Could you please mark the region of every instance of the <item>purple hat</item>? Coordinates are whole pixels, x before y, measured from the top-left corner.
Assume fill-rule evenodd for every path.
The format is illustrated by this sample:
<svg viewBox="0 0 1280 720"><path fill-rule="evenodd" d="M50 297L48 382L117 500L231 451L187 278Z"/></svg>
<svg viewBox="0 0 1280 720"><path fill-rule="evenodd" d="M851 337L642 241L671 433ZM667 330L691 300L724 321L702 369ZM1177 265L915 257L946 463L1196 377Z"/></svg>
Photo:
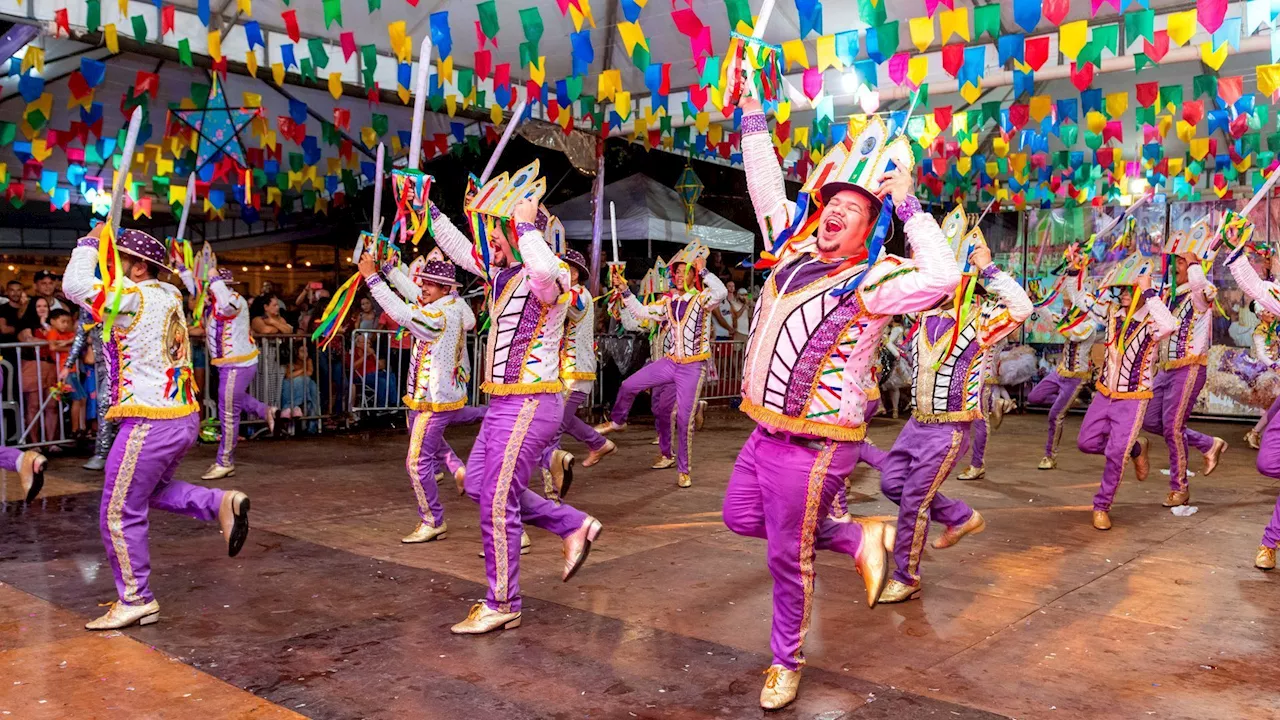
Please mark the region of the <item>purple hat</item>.
<svg viewBox="0 0 1280 720"><path fill-rule="evenodd" d="M435 248L427 256L416 259L411 269L412 274L415 279L422 279L442 285L456 287L460 285L456 277L456 267L446 259L439 248Z"/></svg>
<svg viewBox="0 0 1280 720"><path fill-rule="evenodd" d="M591 274L585 258L579 251L571 248L567 248L561 258L567 263L578 268L584 276Z"/></svg>
<svg viewBox="0 0 1280 720"><path fill-rule="evenodd" d="M168 264L168 251L164 244L152 236L142 231L134 229L123 229L116 240L116 246L120 252L152 263L159 267L172 272Z"/></svg>
<svg viewBox="0 0 1280 720"><path fill-rule="evenodd" d="M232 272L227 268L220 267L218 270L218 277L226 284L230 285L236 282L233 278Z"/></svg>

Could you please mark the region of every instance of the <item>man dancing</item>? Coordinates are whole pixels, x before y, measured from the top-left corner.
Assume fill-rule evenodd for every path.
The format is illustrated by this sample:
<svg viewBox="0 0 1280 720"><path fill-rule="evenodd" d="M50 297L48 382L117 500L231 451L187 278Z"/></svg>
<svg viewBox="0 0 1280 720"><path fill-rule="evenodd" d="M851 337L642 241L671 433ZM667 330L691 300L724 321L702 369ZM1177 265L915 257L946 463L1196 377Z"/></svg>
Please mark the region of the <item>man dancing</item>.
<svg viewBox="0 0 1280 720"><path fill-rule="evenodd" d="M409 411L410 441L406 464L417 502L420 521L416 529L401 541L407 544L446 539L447 529L435 479L439 460L449 451L443 440L443 432L451 424L474 422L484 415L484 408L466 407L469 361L465 339L466 333L475 327L475 316L469 306L455 292L458 286L455 267L437 249L414 263L410 271L411 279L394 263L385 264L380 275L373 255L367 252L359 259L359 270L376 302L394 321L409 331L414 337L404 399Z"/></svg>
<svg viewBox="0 0 1280 720"><path fill-rule="evenodd" d="M637 319L654 321L665 325L664 357L643 367L623 382L612 410L610 421L597 426L596 430L603 434L624 431L627 425L627 418L636 396L642 391L669 383L674 384L677 419L677 443L676 460L679 488L691 487L691 446L700 391L707 371L706 363L711 357L711 315L728 294L720 279L705 269L706 249L695 241L673 257L670 264L672 290L653 304L645 305L632 295L623 277L614 277L614 285L622 294L625 309Z"/></svg>
<svg viewBox="0 0 1280 720"><path fill-rule="evenodd" d="M1062 279L1064 284L1076 284L1075 292L1067 291L1068 309L1062 316L1052 316L1052 320L1065 339L1056 368L1034 386L1028 397L1028 403L1038 405L1051 405L1048 415L1048 435L1045 454L1038 466L1041 471L1057 468L1057 453L1067 414L1079 396L1085 382L1093 373L1091 354L1099 326L1086 307L1075 304L1075 299L1089 296L1082 285L1088 280L1078 274L1074 277Z"/></svg>
<svg viewBox="0 0 1280 720"><path fill-rule="evenodd" d="M958 305L948 298L941 306L923 315L911 350L916 370L913 392L915 411L896 440L881 473L881 491L899 506L894 556L896 568L879 601L883 603L904 602L920 595L921 589L919 568L931 520L947 528L932 546L937 549L950 548L967 535L980 532L986 527L984 517L965 503L942 495L938 490L965 451L972 424L984 421L984 375L988 370L989 352L1020 326L1033 310L1032 302L1015 280L996 265L978 230L968 236L976 239L959 245L962 253L971 246L968 260L987 294L971 303Z"/></svg>
<svg viewBox="0 0 1280 720"><path fill-rule="evenodd" d="M1211 437L1188 427L1188 418L1207 379L1208 352L1211 344L1213 311L1217 288L1208 281L1199 258L1193 252L1174 255L1176 287L1172 289L1169 309L1179 324L1162 348L1162 371L1155 380L1143 423L1143 431L1163 435L1169 451L1170 461L1169 492L1163 505L1169 507L1188 504L1190 497L1187 470L1187 445L1194 447L1204 455L1203 473L1207 476L1214 471L1228 444L1221 438Z"/></svg>
<svg viewBox="0 0 1280 720"><path fill-rule="evenodd" d="M617 449L615 444L595 431L593 427L577 416L577 411L589 397L596 377L597 358L594 337L595 315L593 298L581 280L589 275L585 257L576 250L566 249L563 259L568 265L571 280L570 295L561 361L561 376L568 392L564 405L564 414L561 426L544 454L541 466L550 472L553 482L552 491L557 499L566 496L573 479L572 470L575 457L560 447L560 440L565 432L589 447L589 453L582 467L591 467Z"/></svg>
<svg viewBox="0 0 1280 720"><path fill-rule="evenodd" d="M115 308L119 313L104 345L110 376L104 383L112 399L111 419L120 419L119 430L108 457L100 513L101 531L120 599L103 616L85 625L89 630L107 630L159 621L159 605L149 587L148 510L153 507L207 521L217 520L232 558L240 552L248 532L249 499L243 492L206 488L172 479L183 457L196 440L200 426L183 299L176 288L157 279L169 254L161 242L138 230L123 230L116 245L122 259L118 283L105 283L95 277L102 224L78 242L65 271L64 290L68 298L84 307Z"/></svg>
<svg viewBox="0 0 1280 720"><path fill-rule="evenodd" d="M234 450L239 438L239 428L242 412L248 412L265 419L269 431L273 432L276 409L252 396L248 391L256 374L259 352L250 335L249 307L244 298L229 288L234 282L230 269L218 268L208 287L209 298L205 305L202 321L204 327L207 354L218 375L218 415L221 426L221 439L215 461L201 480L215 480L235 475ZM195 278L189 269L179 265L178 273L189 293L194 296L199 292Z"/></svg>
<svg viewBox="0 0 1280 720"><path fill-rule="evenodd" d="M1159 342L1175 331L1177 322L1151 286L1149 260L1146 267L1123 275L1113 269L1102 288L1119 287L1119 302L1108 302L1086 296L1070 276L1064 286L1072 293L1071 301L1074 306L1086 307L1094 318L1106 326L1106 352L1096 393L1084 418L1077 442L1080 452L1105 455L1105 465L1099 489L1093 500L1093 526L1100 531L1112 528L1109 512L1126 463L1132 457L1137 481L1144 481L1149 473L1148 440L1138 437L1151 398L1155 356ZM1138 258L1132 257L1122 265L1139 265Z"/></svg>
<svg viewBox="0 0 1280 720"><path fill-rule="evenodd" d="M557 504L529 490L529 480L564 418L560 351L568 309L569 269L550 249L539 226L538 202L524 194L537 175L537 162L508 178L506 173L490 181L469 200L467 210L488 241L489 267L482 267L471 244L433 204L430 208L437 242L459 267L488 280L490 286L489 301L490 325L482 388L492 398L467 462L466 493L481 506L480 523L489 588L485 601L473 606L467 618L451 628L455 634L477 634L520 626L519 564L523 521L548 530L563 538L565 562L562 580L569 580L583 564L602 527L598 520L566 504Z"/></svg>
<svg viewBox="0 0 1280 720"><path fill-rule="evenodd" d="M883 149L869 131L838 145L814 172L811 190L822 203L814 235L783 243L774 268L761 292L746 353L741 407L758 425L740 452L731 475L723 506L724 523L732 532L768 541L768 566L773 579L772 662L759 701L765 709L780 709L795 699L804 660L802 646L811 618L816 549L831 549L851 556L866 585L868 606L875 606L886 577L887 523L841 523L829 518L831 501L858 460L866 433L865 394L859 384L875 354L883 328L895 314L922 310L946 295L958 282L958 272L936 222L924 211L911 193L911 153L903 138ZM782 173L759 102L749 98L742 100L743 153L750 195L758 221L770 243L791 224L797 206L788 200ZM867 240L881 238L885 197L892 197L916 256L913 261L891 256L871 266ZM840 161L853 148L870 148L870 156L860 163ZM878 117L870 121L883 134L885 129Z"/></svg>

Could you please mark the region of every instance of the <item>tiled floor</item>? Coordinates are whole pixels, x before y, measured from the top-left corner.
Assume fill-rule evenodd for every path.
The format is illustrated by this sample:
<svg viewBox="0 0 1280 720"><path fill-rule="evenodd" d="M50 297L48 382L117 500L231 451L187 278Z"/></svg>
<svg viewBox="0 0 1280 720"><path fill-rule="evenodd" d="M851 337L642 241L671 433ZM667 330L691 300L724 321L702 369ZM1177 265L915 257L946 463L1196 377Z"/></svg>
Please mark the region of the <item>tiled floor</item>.
<svg viewBox="0 0 1280 720"><path fill-rule="evenodd" d="M720 522L720 503L734 457L751 426L743 416L715 412L695 441L694 488L677 489L674 470L647 470L655 450L642 423L616 438L622 450L594 469L579 470L570 502L602 520L606 529L588 564L571 583L561 583L559 539L535 529L533 551L521 561L526 614L521 629L487 637L459 639L447 631L484 592L476 507L441 484L450 531L446 541L410 547L398 542L417 522L402 459L407 439L397 433L243 444L233 485L253 495L253 534L240 557L227 559L215 527L155 512L152 518L152 585L163 608L160 624L99 636L79 628L115 595L97 529L99 477L58 462L47 495L30 507L12 502L14 478L0 478L7 503L0 521L0 708L16 717L263 717L295 713L324 718L758 717L757 694L768 656L770 585L761 542L732 535ZM1165 482L1156 470L1147 484L1123 483L1108 534L1091 529L1088 510L1102 462L1065 448L1058 471L1037 472L1045 424L1043 415L1010 418L992 437L986 480L947 482L946 491L984 511L989 529L952 549L925 553L923 599L868 611L849 558L821 554L802 697L784 716L804 718L1045 717L1259 718L1280 716L1273 680L1280 658L1280 579L1251 568L1253 552L1280 485L1253 472L1254 453L1237 441L1243 426L1200 424L1234 442L1215 476L1191 481L1198 514L1180 519L1159 506ZM853 511L866 516L893 513L869 470L855 484ZM183 464L184 477L197 477L213 454L202 446ZM877 420L870 436L884 446L901 424ZM450 437L464 457L474 427Z"/></svg>

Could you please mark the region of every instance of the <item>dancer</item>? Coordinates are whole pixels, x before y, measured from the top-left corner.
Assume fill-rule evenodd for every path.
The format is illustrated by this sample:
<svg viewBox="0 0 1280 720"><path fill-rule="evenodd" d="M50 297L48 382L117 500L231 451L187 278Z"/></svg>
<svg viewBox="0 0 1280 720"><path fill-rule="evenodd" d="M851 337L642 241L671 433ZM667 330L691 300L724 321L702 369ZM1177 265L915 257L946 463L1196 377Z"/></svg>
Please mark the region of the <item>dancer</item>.
<svg viewBox="0 0 1280 720"><path fill-rule="evenodd" d="M44 472L47 465L47 458L36 450L26 450L5 446L0 446L0 470L5 470L17 473L24 496L25 502L30 503L36 499L43 488L44 482Z"/></svg>
<svg viewBox="0 0 1280 720"><path fill-rule="evenodd" d="M519 566L523 521L545 529L563 538L565 562L562 578L566 582L580 569L602 528L600 521L568 505L543 498L529 489L529 480L563 420L560 350L568 311L569 270L546 243L541 229L549 220L530 193L546 182L538 178L537 161L510 177L504 172L468 198L467 209L489 261L483 268L472 245L432 203L430 210L437 242L460 268L489 281L490 326L482 389L492 397L467 463L466 494L480 504L480 523L489 589L485 600L473 606L466 619L450 628L456 634L477 634L518 627L521 620Z"/></svg>
<svg viewBox="0 0 1280 720"><path fill-rule="evenodd" d="M654 416L656 436L652 443L659 446L659 454L650 469L668 469L676 466L676 460L672 445L676 424L676 391L674 382L667 382L650 388L651 398L651 411ZM639 320L624 306L620 307L619 317L624 329L634 332L641 332L647 329L652 331L649 342L650 357L645 366L657 362L665 358L665 347L666 333L665 324L647 319Z"/></svg>
<svg viewBox="0 0 1280 720"><path fill-rule="evenodd" d="M1255 299L1253 303L1259 322L1252 334L1254 359L1267 368L1276 371L1280 371L1280 328L1277 323L1277 316L1264 308ZM1277 412L1280 412L1280 396L1277 396L1268 409L1245 436L1246 443L1255 450L1260 449L1262 434Z"/></svg>
<svg viewBox="0 0 1280 720"><path fill-rule="evenodd" d="M277 409L253 397L248 391L257 371L259 350L250 336L249 306L244 298L229 288L235 282L229 269L219 267L208 286L209 298L204 307L202 322L204 328L207 354L218 375L217 405L221 429L221 438L215 462L200 479L215 480L235 475L234 450L239 438L239 428L242 412L248 412L265 419L269 432L274 432L274 423ZM190 294L197 295L199 290L193 273L179 263L177 268L179 276Z"/></svg>
<svg viewBox="0 0 1280 720"><path fill-rule="evenodd" d="M1242 245L1229 256L1227 265L1241 290L1265 311L1275 317L1280 317L1280 284L1263 280L1251 263L1246 247ZM1273 479L1280 479L1280 422L1268 422L1262 437L1257 462L1258 473ZM1276 567L1277 545L1280 541L1280 498L1278 498L1271 518L1264 531L1255 559L1255 567L1270 571ZM1280 255L1272 254L1273 270L1280 270ZM1235 231L1228 229L1229 240L1235 240Z"/></svg>
<svg viewBox="0 0 1280 720"><path fill-rule="evenodd" d="M1081 273L1071 278L1064 278L1064 283L1076 283L1076 292L1066 292L1069 302L1067 311L1061 317L1046 310L1058 330L1065 338L1057 366L1031 390L1027 400L1030 404L1051 406L1048 415L1048 434L1044 456L1037 467L1042 471L1057 468L1057 453L1067 414L1078 398L1085 381L1093 375L1091 351L1096 339L1099 325L1086 306L1075 304L1077 300L1092 296L1091 287L1086 289L1085 283L1090 282Z"/></svg>
<svg viewBox="0 0 1280 720"><path fill-rule="evenodd" d="M670 263L673 290L652 304L644 305L631 294L624 279L615 276L615 288L622 292L624 306L634 317L666 324L665 358L647 365L623 382L609 420L595 428L603 435L625 430L629 412L636 396L642 391L667 383L673 383L676 390L677 426L677 485L683 489L691 486L691 446L695 423L695 413L711 353L711 333L710 314L728 294L722 282L705 268L707 249L695 240L673 257Z"/></svg>
<svg viewBox="0 0 1280 720"><path fill-rule="evenodd" d="M888 454L881 476L881 491L899 506L894 556L896 568L879 601L883 603L905 602L921 593L920 564L931 520L945 526L945 532L931 544L936 550L951 547L967 535L985 530L984 516L963 502L941 495L940 488L964 452L972 424L983 421L984 373L988 371L989 352L1021 325L1033 310L1032 303L1018 282L994 264L980 231L974 228L959 245L961 258L970 247L967 257L978 276L968 282L981 282L986 295L966 305L949 298L923 316L911 350L916 373L913 394L916 408Z"/></svg>
<svg viewBox="0 0 1280 720"><path fill-rule="evenodd" d="M458 286L455 269L438 248L414 262L407 275L394 263L384 264L381 275L372 253L366 252L359 260L359 271L375 301L392 320L409 331L414 337L404 400L409 410L409 444L406 466L417 502L420 522L413 532L402 539L402 543L420 543L447 538L447 529L435 479L437 466L448 449L443 440L443 432L451 424L473 422L485 413L483 408L466 407L467 371L470 367L465 338L476 322L472 309L455 293Z"/></svg>
<svg viewBox="0 0 1280 720"><path fill-rule="evenodd" d="M1162 370L1155 380L1143 423L1143 431L1163 435L1169 451L1170 463L1169 492L1163 505L1169 507L1188 504L1190 497L1187 469L1187 445L1193 446L1203 454L1205 476L1213 472L1228 445L1222 438L1212 437L1188 427L1189 416L1207 379L1208 352L1211 344L1213 307L1218 290L1207 278L1201 265L1202 259L1192 252L1174 255L1176 285L1170 292L1169 308L1179 325L1162 348Z"/></svg>
<svg viewBox="0 0 1280 720"><path fill-rule="evenodd" d="M593 298L581 280L589 275L585 257L576 250L566 249L563 258L569 269L570 281L568 317L561 356L561 377L567 389L562 423L543 456L541 467L549 472L552 479L552 493L557 500L566 496L573 479L574 455L560 448L560 440L566 432L590 448L582 467L591 467L617 449L615 444L595 431L593 427L577 416L577 411L589 398L596 376L597 360L594 335L595 315Z"/></svg>
<svg viewBox="0 0 1280 720"><path fill-rule="evenodd" d="M899 318L895 317L890 327L885 347L893 358L890 371L884 381L885 387L888 391L889 408L892 419L896 420L900 418L901 398L901 390L908 389L908 400L910 404L910 388L915 374L910 362L909 341L906 337L904 328Z"/></svg>
<svg viewBox="0 0 1280 720"><path fill-rule="evenodd" d="M798 207L788 200L782 172L759 101L745 97L741 103L744 159L750 196L766 242L778 245L777 261L761 292L746 353L741 409L758 424L737 457L724 498L724 524L737 534L768 540L768 566L773 579L772 660L759 701L764 709L780 709L795 699L804 660L802 646L811 618L816 549L830 549L850 555L866 586L868 606L875 606L887 575L886 546L890 526L884 523L838 523L829 517L832 499L857 461L866 432L865 395L857 381L865 376L883 329L894 314L924 309L951 291L959 276L937 225L911 193L911 152L904 137L882 146L886 128L876 116L862 135L845 139L809 176L812 182L803 189L821 205L814 234L778 244L776 236L790 226ZM871 266L867 260L891 223L882 199L891 197L916 255L913 261L891 256ZM870 156L859 164L839 162L850 148L871 148Z"/></svg>
<svg viewBox="0 0 1280 720"><path fill-rule="evenodd" d="M1071 274L1064 286L1071 295L1072 306L1086 307L1091 315L1106 326L1106 352L1096 393L1086 413L1077 441L1080 452L1105 455L1105 464L1101 483L1093 501L1093 526L1100 531L1112 528L1109 512L1126 463L1132 457L1137 481L1145 481L1149 472L1148 440L1139 436L1151 397L1155 357L1158 343L1176 330L1177 322L1151 286L1150 261L1134 255L1110 272L1102 284L1103 289L1118 288L1118 303L1086 296L1073 279L1082 264L1074 256Z"/></svg>
<svg viewBox="0 0 1280 720"><path fill-rule="evenodd" d="M967 481L985 478L985 454L987 438L992 428L993 413L997 410L995 390L998 386L998 357L1005 340L1001 340L999 345L986 348L981 354L979 380L981 387L981 395L979 405L980 415L968 423L967 438L971 444L971 452L970 465L958 475L958 479Z"/></svg>
<svg viewBox="0 0 1280 720"><path fill-rule="evenodd" d="M105 345L111 375L105 383L113 400L109 418L120 418L119 432L109 454L100 510L101 533L120 599L101 617L86 624L89 630L107 630L159 621L159 605L149 587L148 511L153 507L207 521L217 520L232 558L240 552L248 532L249 498L243 493L193 485L172 479L180 461L196 440L200 424L183 301L178 289L157 279L169 255L163 244L143 231L123 230L116 245L121 258L120 277L113 283L95 278L102 227L101 223L76 245L64 274L64 293L84 308L103 307L119 311Z"/></svg>

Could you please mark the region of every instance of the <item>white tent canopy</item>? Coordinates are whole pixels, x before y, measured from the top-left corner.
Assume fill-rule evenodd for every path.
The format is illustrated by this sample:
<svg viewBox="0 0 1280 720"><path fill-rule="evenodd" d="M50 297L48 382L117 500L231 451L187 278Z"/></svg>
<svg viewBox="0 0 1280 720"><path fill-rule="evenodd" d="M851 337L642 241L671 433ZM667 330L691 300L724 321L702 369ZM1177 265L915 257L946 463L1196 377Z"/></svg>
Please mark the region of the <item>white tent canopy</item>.
<svg viewBox="0 0 1280 720"><path fill-rule="evenodd" d="M693 228L686 230L684 205L678 193L642 173L605 185L604 246L609 247L608 203L612 201L616 207L618 241L652 241L686 244L696 238L711 249L751 254L754 249L754 234L702 206L695 206ZM563 224L569 240L592 240L592 196L588 192L549 209Z"/></svg>

